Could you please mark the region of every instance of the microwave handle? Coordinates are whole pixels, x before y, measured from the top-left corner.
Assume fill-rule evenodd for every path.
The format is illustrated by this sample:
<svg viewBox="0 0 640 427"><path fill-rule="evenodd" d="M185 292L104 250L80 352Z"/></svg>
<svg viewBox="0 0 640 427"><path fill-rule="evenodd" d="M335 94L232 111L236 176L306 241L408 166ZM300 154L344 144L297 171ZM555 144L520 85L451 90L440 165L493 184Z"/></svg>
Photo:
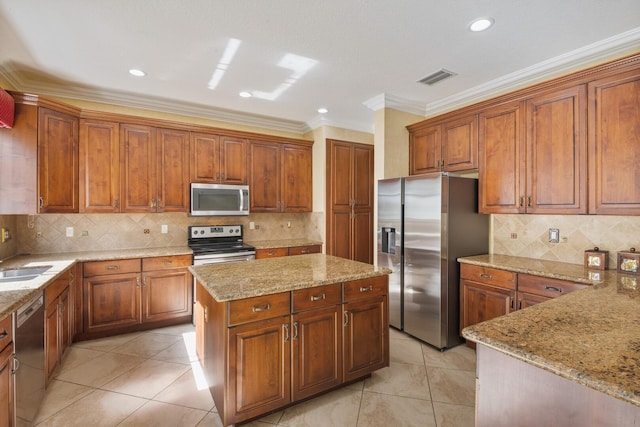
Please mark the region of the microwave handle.
<svg viewBox="0 0 640 427"><path fill-rule="evenodd" d="M240 197L239 198L239 205L238 210L241 211L242 211L244 204L244 193L242 189L238 189Z"/></svg>

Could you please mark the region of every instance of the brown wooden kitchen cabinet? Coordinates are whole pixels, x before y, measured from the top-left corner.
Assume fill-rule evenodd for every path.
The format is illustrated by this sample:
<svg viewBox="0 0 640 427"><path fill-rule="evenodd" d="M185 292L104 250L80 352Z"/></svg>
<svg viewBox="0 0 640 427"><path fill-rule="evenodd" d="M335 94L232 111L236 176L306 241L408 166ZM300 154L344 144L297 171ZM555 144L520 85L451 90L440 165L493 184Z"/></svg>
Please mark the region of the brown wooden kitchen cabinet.
<svg viewBox="0 0 640 427"><path fill-rule="evenodd" d="M13 354L14 350L12 330L12 316L10 315L0 321L0 426L13 426L14 406L14 386L13 361Z"/></svg>
<svg viewBox="0 0 640 427"><path fill-rule="evenodd" d="M188 322L191 318L193 305L192 294L193 277L186 267L192 265L192 257L188 255L177 256L157 257L142 259L142 301L143 305L142 314L142 323L181 318Z"/></svg>
<svg viewBox="0 0 640 427"><path fill-rule="evenodd" d="M251 189L250 212L312 212L312 150L311 145L279 144L258 141L250 141L250 171L249 184Z"/></svg>
<svg viewBox="0 0 640 427"><path fill-rule="evenodd" d="M121 186L122 212L187 212L189 208L189 132L185 131L150 127L141 125L121 124L120 129L121 163Z"/></svg>
<svg viewBox="0 0 640 427"><path fill-rule="evenodd" d="M593 81L588 85L589 97L589 198L589 214L640 215L640 189L637 172L640 161L640 133L637 128L640 121L640 73L637 69Z"/></svg>
<svg viewBox="0 0 640 427"><path fill-rule="evenodd" d="M322 245L305 245L301 246L285 247L264 248L256 249L256 259L272 258L277 257L300 255L308 254L321 253L322 251Z"/></svg>
<svg viewBox="0 0 640 427"><path fill-rule="evenodd" d="M78 117L46 108L39 108L39 114L38 133L39 213L77 213L79 208L78 195Z"/></svg>
<svg viewBox="0 0 640 427"><path fill-rule="evenodd" d="M119 123L101 120L85 119L80 119L79 168L79 190L80 212L112 213L120 211L120 132Z"/></svg>
<svg viewBox="0 0 640 427"><path fill-rule="evenodd" d="M242 138L212 134L191 132L190 136L191 176L191 182L227 184L247 184L247 169L248 139Z"/></svg>
<svg viewBox="0 0 640 427"><path fill-rule="evenodd" d="M327 243L326 250L328 254L367 263L373 263L373 185L374 169L373 165L374 147L369 145L335 140L327 140Z"/></svg>
<svg viewBox="0 0 640 427"><path fill-rule="evenodd" d="M461 171L477 169L478 147L478 120L477 113L469 116L441 122L440 120L428 120L408 127L410 133L409 146L409 171L410 175L444 171Z"/></svg>
<svg viewBox="0 0 640 427"><path fill-rule="evenodd" d="M45 373L46 383L48 384L53 374L62 361L64 354L72 339L72 333L71 328L73 317L73 309L72 300L69 296L70 270L67 270L56 278L54 282L48 285L45 291Z"/></svg>
<svg viewBox="0 0 640 427"><path fill-rule="evenodd" d="M537 276L519 273L517 279L517 303L516 308L521 309L555 298L586 287L587 285L568 281Z"/></svg>

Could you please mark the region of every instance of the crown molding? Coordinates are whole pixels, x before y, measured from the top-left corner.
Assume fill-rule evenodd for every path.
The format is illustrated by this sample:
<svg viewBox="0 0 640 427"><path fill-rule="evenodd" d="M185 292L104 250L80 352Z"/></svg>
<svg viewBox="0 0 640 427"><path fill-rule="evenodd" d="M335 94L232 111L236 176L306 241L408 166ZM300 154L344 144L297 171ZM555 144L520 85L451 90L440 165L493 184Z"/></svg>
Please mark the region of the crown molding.
<svg viewBox="0 0 640 427"><path fill-rule="evenodd" d="M389 108L417 115L424 115L426 108L426 103L410 100L386 93L382 93L363 102L363 105L372 110L377 111L384 108Z"/></svg>

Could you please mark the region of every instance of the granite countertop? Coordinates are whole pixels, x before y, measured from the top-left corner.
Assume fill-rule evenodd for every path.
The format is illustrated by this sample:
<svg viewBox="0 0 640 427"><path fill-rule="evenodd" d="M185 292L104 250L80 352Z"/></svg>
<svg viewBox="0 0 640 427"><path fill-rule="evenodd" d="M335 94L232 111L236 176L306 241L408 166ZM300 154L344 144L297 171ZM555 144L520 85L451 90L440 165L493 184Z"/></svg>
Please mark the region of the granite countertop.
<svg viewBox="0 0 640 427"><path fill-rule="evenodd" d="M640 276L617 273L612 270L590 271L579 265L523 258L494 255L483 255L473 257L459 258L460 262L585 283L593 285L549 301L465 328L462 333L465 338L487 346L562 377L640 407ZM595 281L593 273L601 275Z"/></svg>
<svg viewBox="0 0 640 427"><path fill-rule="evenodd" d="M283 257L250 261L242 263L216 264L193 266L189 268L194 275L217 301L221 302L283 292L335 283L391 274L391 270L363 263L323 254L309 254L290 257Z"/></svg>
<svg viewBox="0 0 640 427"><path fill-rule="evenodd" d="M0 319L4 318L40 292L60 274L77 262L100 261L115 259L141 258L161 256L192 255L192 250L186 246L174 247L148 248L105 251L97 251L62 253L23 255L16 256L0 262L0 270L12 269L25 267L52 266L46 272L31 280L0 282Z"/></svg>
<svg viewBox="0 0 640 427"><path fill-rule="evenodd" d="M322 245L324 242L319 241L301 238L296 239L284 239L274 240L252 241L246 241L244 242L258 249L268 249L273 248L292 247L301 246L318 245Z"/></svg>

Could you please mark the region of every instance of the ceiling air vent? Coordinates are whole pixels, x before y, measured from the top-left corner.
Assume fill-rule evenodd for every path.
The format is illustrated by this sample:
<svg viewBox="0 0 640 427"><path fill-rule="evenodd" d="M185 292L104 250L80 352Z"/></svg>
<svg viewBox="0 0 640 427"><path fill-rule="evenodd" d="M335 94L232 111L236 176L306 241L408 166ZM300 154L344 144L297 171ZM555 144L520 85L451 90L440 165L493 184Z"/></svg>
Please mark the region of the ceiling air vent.
<svg viewBox="0 0 640 427"><path fill-rule="evenodd" d="M432 85L445 79L456 75L457 74L445 69L442 69L425 77L417 81L427 85Z"/></svg>

